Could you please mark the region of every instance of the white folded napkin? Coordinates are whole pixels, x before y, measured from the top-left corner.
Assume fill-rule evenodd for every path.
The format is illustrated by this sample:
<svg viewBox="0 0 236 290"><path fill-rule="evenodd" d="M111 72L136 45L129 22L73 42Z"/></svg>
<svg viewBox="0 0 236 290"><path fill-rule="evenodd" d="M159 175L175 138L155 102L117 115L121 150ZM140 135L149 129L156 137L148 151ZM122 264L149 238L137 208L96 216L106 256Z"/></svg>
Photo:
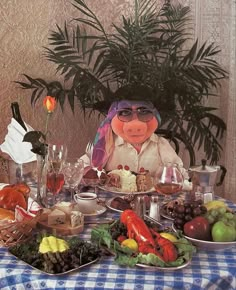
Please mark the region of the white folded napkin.
<svg viewBox="0 0 236 290"><path fill-rule="evenodd" d="M31 151L32 147L32 144L28 142L23 142L24 134L25 136L26 132L20 124L13 118L12 117L11 122L8 126L8 132L6 136L5 137L5 142L0 145L0 149L4 152L8 154L12 159L14 161L19 164L22 164L34 161L36 160L36 154ZM33 128L28 125L25 122L25 124L27 128L27 132L33 130Z"/></svg>

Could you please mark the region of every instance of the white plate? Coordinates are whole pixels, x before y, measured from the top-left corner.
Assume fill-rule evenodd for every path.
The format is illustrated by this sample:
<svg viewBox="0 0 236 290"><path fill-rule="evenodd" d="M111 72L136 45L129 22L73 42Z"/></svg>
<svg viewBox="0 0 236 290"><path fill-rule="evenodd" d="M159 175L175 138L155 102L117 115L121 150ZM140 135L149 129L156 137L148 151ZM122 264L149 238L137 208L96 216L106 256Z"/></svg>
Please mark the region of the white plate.
<svg viewBox="0 0 236 290"><path fill-rule="evenodd" d="M155 192L155 189L153 188L149 189L151 190L145 191L136 192L128 191L123 191L118 188L106 186L97 186L101 189L108 192L121 195L128 195L132 194L135 195L139 195L151 193ZM157 195L157 192L156 193Z"/></svg>
<svg viewBox="0 0 236 290"><path fill-rule="evenodd" d="M94 211L90 213L83 213L83 208L80 208L79 204L77 204L76 206L76 210L77 209L81 212L82 212L85 217L94 217L102 214L107 210L106 207L105 207L101 205L97 205L96 209L94 209Z"/></svg>
<svg viewBox="0 0 236 290"><path fill-rule="evenodd" d="M216 251L220 250L224 250L232 248L236 246L236 241L230 242L221 242L205 241L192 238L189 237L185 235L183 235L185 238L192 242L193 246L194 244L198 249L209 250ZM172 227L175 232L176 230L176 229L172 223Z"/></svg>
<svg viewBox="0 0 236 290"><path fill-rule="evenodd" d="M0 190L6 186L6 185L10 185L6 183L0 183Z"/></svg>
<svg viewBox="0 0 236 290"><path fill-rule="evenodd" d="M113 211L119 212L120 213L124 211L116 208L114 208L111 206L111 202L114 201L112 200L116 198L114 197L106 201L106 204L107 208L108 208Z"/></svg>

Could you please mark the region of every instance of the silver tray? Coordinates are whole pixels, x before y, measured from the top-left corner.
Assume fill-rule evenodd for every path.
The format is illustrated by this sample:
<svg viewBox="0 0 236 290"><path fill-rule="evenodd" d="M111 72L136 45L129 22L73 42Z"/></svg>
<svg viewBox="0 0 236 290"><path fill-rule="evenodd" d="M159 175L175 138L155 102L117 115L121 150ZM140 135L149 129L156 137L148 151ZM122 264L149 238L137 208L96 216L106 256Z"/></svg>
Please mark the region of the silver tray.
<svg viewBox="0 0 236 290"><path fill-rule="evenodd" d="M173 267L165 267L153 266L145 264L139 264L141 263L136 264L136 266L144 268L147 268L151 270L156 270L169 271L173 271L182 269L190 265L191 261L190 259L189 261L188 261L183 264L179 266Z"/></svg>
<svg viewBox="0 0 236 290"><path fill-rule="evenodd" d="M81 269L97 262L100 260L100 257L99 257L96 259L88 263L84 264L80 266L69 270L61 273L57 273L55 274L49 273L39 269L24 261L17 256L13 254L10 250L10 247L8 250L11 255L15 257L22 262L27 265L31 267L32 269L40 271L42 273L53 276L59 276L71 273L72 272L77 271Z"/></svg>

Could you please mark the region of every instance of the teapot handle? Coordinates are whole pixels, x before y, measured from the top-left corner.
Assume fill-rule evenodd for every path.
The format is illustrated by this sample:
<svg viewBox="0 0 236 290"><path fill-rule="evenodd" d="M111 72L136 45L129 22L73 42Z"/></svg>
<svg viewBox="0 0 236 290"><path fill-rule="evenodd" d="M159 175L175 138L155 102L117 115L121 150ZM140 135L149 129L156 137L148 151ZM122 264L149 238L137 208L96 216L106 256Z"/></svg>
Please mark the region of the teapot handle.
<svg viewBox="0 0 236 290"><path fill-rule="evenodd" d="M222 185L223 182L226 174L227 172L227 170L224 166L220 165L220 170L222 171L219 182L215 184L217 185L215 186L219 186Z"/></svg>

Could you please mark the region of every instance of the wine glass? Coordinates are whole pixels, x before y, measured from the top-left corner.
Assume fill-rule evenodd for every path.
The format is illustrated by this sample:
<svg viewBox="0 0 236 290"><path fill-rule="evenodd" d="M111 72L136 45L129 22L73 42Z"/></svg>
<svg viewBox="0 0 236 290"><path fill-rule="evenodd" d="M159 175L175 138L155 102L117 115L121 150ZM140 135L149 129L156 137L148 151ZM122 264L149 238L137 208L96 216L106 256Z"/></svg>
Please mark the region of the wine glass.
<svg viewBox="0 0 236 290"><path fill-rule="evenodd" d="M154 177L154 187L157 192L164 195L164 202L165 202L169 201L167 197L173 194L179 193L182 190L183 186L184 179L181 170L180 166L176 163L168 162L166 162L158 169Z"/></svg>
<svg viewBox="0 0 236 290"><path fill-rule="evenodd" d="M71 201L72 203L74 200L74 195L75 187L79 185L81 181L83 175L84 169L84 163L82 159L67 159L65 163L64 162L63 170L65 181L69 188Z"/></svg>
<svg viewBox="0 0 236 290"><path fill-rule="evenodd" d="M51 197L51 205L54 205L56 200L56 196L61 190L64 184L64 175L62 170L67 154L67 150L66 146L62 145L54 144L49 144L48 148L47 163L46 188L47 186L47 200L48 206L50 206L49 201Z"/></svg>
<svg viewBox="0 0 236 290"><path fill-rule="evenodd" d="M86 148L86 154L90 156L90 166L87 166L85 169L84 175L82 180L82 184L90 190L97 194L97 190L99 185L103 185L105 183L106 179L106 174L102 167L97 165L95 166L93 163L92 158L94 153L93 150L93 145L92 145L88 143L87 147ZM97 148L96 151L95 155L100 157L98 159L102 156L103 156L100 161L102 162L106 157L106 152L105 150L101 148ZM90 151L90 152L87 151L91 150Z"/></svg>

